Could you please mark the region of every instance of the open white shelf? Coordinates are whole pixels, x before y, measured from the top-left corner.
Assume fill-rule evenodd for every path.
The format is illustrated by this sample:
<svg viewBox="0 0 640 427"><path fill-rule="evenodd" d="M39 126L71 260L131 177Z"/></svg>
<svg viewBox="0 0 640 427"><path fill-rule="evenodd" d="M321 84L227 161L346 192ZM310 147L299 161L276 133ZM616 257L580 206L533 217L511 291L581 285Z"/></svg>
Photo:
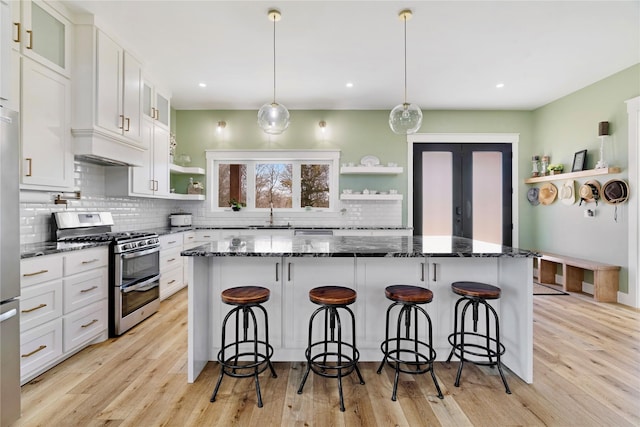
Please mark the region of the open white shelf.
<svg viewBox="0 0 640 427"><path fill-rule="evenodd" d="M582 178L586 177L597 176L620 173L622 168L616 167L610 167L608 168L594 169L575 172L560 173L560 174L529 178L524 180L525 184L529 184L550 181L557 181L578 178Z"/></svg>
<svg viewBox="0 0 640 427"><path fill-rule="evenodd" d="M340 199L343 200L402 200L403 196L400 194L340 194Z"/></svg>
<svg viewBox="0 0 640 427"><path fill-rule="evenodd" d="M170 193L169 198L168 196L169 199L178 200L205 200L205 195L193 194Z"/></svg>
<svg viewBox="0 0 640 427"><path fill-rule="evenodd" d="M403 173L403 167L374 166L342 166L339 173L344 174L399 174Z"/></svg>
<svg viewBox="0 0 640 427"><path fill-rule="evenodd" d="M171 163L169 167L171 173L186 174L203 175L205 174L205 170L204 168L196 167L186 167L178 165Z"/></svg>

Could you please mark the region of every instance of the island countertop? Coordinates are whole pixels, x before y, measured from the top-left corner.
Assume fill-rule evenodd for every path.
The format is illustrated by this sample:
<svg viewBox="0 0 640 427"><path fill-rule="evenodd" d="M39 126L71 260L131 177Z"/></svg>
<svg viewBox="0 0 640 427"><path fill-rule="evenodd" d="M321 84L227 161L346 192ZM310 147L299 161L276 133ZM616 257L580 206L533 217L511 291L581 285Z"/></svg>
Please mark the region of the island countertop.
<svg viewBox="0 0 640 427"><path fill-rule="evenodd" d="M428 256L437 257L512 257L521 258L537 256L536 252L454 236L284 236L254 236L248 235L214 241L183 251L182 256L199 257L232 256L282 256L295 257L299 256L322 257L422 257Z"/></svg>

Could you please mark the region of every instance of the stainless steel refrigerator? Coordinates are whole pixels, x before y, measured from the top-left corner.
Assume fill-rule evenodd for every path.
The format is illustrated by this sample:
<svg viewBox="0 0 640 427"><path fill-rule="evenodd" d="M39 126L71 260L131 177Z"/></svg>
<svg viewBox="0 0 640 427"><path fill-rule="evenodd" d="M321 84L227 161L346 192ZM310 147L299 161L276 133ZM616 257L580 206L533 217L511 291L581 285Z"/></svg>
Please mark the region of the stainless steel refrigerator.
<svg viewBox="0 0 640 427"><path fill-rule="evenodd" d="M19 122L18 113L0 106L0 426L7 426L20 417L20 350L19 297L20 293L19 216Z"/></svg>

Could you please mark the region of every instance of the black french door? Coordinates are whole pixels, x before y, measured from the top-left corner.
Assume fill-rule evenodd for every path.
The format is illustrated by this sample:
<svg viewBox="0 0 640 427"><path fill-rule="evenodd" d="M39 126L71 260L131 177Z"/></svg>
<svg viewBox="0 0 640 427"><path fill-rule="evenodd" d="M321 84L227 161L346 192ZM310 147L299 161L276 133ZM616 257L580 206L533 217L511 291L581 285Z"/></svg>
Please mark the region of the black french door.
<svg viewBox="0 0 640 427"><path fill-rule="evenodd" d="M459 144L450 144L414 143L413 148L413 203L414 235L449 235L465 237L510 246L512 242L512 157L511 144L494 143L490 144L469 143Z"/></svg>

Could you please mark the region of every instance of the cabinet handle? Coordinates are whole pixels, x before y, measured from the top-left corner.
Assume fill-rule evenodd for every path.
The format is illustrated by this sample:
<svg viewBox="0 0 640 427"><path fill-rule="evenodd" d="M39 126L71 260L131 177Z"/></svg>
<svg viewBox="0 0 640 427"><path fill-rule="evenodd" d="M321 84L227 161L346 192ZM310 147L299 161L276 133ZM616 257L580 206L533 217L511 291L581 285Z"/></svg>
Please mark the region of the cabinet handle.
<svg viewBox="0 0 640 427"><path fill-rule="evenodd" d="M150 182L150 190L153 191L154 189L154 181L152 180L148 181Z"/></svg>
<svg viewBox="0 0 640 427"><path fill-rule="evenodd" d="M209 235L203 235L203 238L211 238L211 236Z"/></svg>
<svg viewBox="0 0 640 427"><path fill-rule="evenodd" d="M276 282L279 281L279 271L278 273L279 267L279 263L280 262L276 263L275 276L275 280Z"/></svg>
<svg viewBox="0 0 640 427"><path fill-rule="evenodd" d="M25 273L24 272L23 277L28 277L35 276L41 274L47 273L50 270L44 269L46 270L41 270L37 272L29 273Z"/></svg>
<svg viewBox="0 0 640 427"><path fill-rule="evenodd" d="M93 260L82 261L82 264L88 264L93 263L99 261L99 259L91 259Z"/></svg>
<svg viewBox="0 0 640 427"><path fill-rule="evenodd" d="M154 183L154 191L158 191L159 183L159 181L155 180Z"/></svg>
<svg viewBox="0 0 640 427"><path fill-rule="evenodd" d="M172 259L168 259L167 262L172 262L176 260L175 258L170 258Z"/></svg>
<svg viewBox="0 0 640 427"><path fill-rule="evenodd" d="M124 129L124 123L125 119L124 115L119 115L120 120L121 122L119 126L117 127L120 129Z"/></svg>
<svg viewBox="0 0 640 427"><path fill-rule="evenodd" d="M125 118L126 126L125 131L128 132L130 131L130 118L126 117L128 118Z"/></svg>
<svg viewBox="0 0 640 427"><path fill-rule="evenodd" d="M26 30L26 31L29 36L29 41L26 47L28 49L33 49L33 31L31 30Z"/></svg>
<svg viewBox="0 0 640 427"><path fill-rule="evenodd" d="M45 345L40 345L38 348L31 352L24 354L21 355L21 357L25 358L29 357L38 352L48 347Z"/></svg>
<svg viewBox="0 0 640 427"><path fill-rule="evenodd" d="M26 160L28 163L28 173L25 175L28 177L32 176L32 158L26 158Z"/></svg>
<svg viewBox="0 0 640 427"><path fill-rule="evenodd" d="M16 29L16 35L13 39L14 42L18 43L20 42L21 24L18 22L14 22L13 24Z"/></svg>
<svg viewBox="0 0 640 427"><path fill-rule="evenodd" d="M153 107L151 107L151 113L150 115L152 119L155 119L155 108Z"/></svg>
<svg viewBox="0 0 640 427"><path fill-rule="evenodd" d="M178 242L176 241L172 241L168 242L168 244L174 244Z"/></svg>
<svg viewBox="0 0 640 427"><path fill-rule="evenodd" d="M437 264L435 263L433 263L433 282L436 282L437 280Z"/></svg>
<svg viewBox="0 0 640 427"><path fill-rule="evenodd" d="M190 239L188 240L195 239L193 238L195 237L191 236L186 238Z"/></svg>
<svg viewBox="0 0 640 427"><path fill-rule="evenodd" d="M93 320L86 324L82 325L81 324L81 328L86 328L99 321L97 320L99 319L93 319Z"/></svg>
<svg viewBox="0 0 640 427"><path fill-rule="evenodd" d="M22 313L27 313L32 312L45 307L48 305L44 303L41 304L35 307L28 309L21 310Z"/></svg>
<svg viewBox="0 0 640 427"><path fill-rule="evenodd" d="M170 285L176 282L176 280L174 279L168 282L169 286Z"/></svg>
<svg viewBox="0 0 640 427"><path fill-rule="evenodd" d="M89 292L93 290L98 288L99 287L95 285L89 288L80 290L81 293L84 293Z"/></svg>
<svg viewBox="0 0 640 427"><path fill-rule="evenodd" d="M288 281L291 281L291 267L292 263L290 263L292 262L288 263Z"/></svg>
<svg viewBox="0 0 640 427"><path fill-rule="evenodd" d="M421 267L421 276L420 281L424 282L425 277L424 272L425 267L425 263L420 263Z"/></svg>

